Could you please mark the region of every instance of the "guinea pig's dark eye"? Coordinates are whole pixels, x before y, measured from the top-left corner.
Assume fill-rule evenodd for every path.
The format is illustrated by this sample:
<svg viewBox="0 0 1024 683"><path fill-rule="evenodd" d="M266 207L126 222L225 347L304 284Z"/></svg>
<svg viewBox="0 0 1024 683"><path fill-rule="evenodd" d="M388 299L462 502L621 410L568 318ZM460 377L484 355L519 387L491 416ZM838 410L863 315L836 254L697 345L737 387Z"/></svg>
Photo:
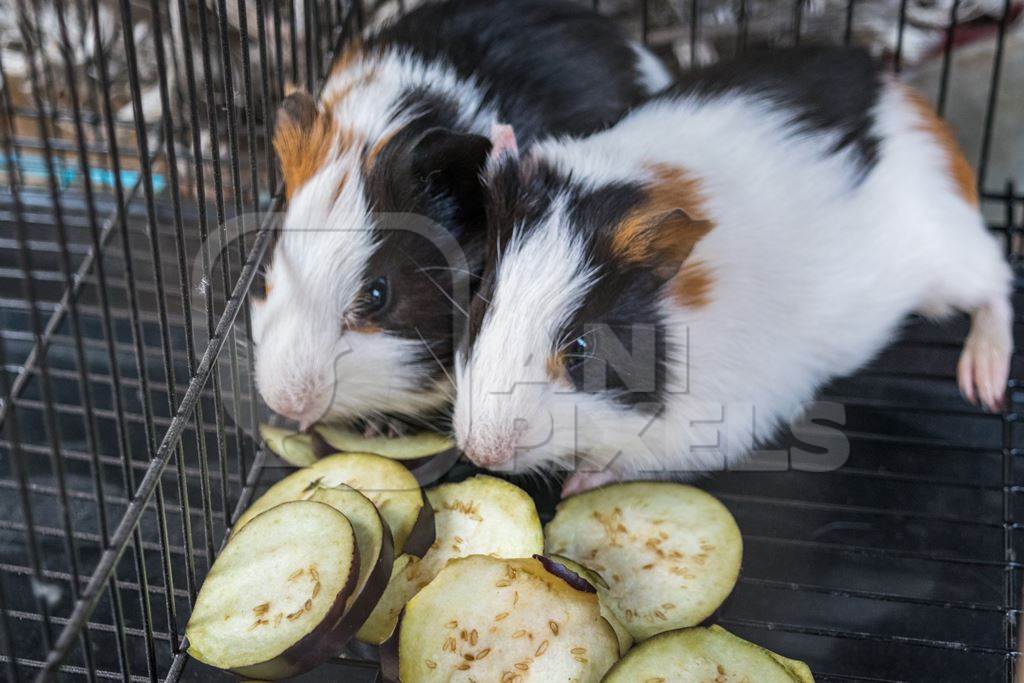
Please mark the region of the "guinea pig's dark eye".
<svg viewBox="0 0 1024 683"><path fill-rule="evenodd" d="M370 281L365 288L362 295L361 310L363 314L371 314L379 312L386 306L389 298L389 291L388 280L384 275Z"/></svg>
<svg viewBox="0 0 1024 683"><path fill-rule="evenodd" d="M593 355L592 342L585 336L581 336L574 339L565 347L564 356L567 369L571 371L579 367L585 359Z"/></svg>

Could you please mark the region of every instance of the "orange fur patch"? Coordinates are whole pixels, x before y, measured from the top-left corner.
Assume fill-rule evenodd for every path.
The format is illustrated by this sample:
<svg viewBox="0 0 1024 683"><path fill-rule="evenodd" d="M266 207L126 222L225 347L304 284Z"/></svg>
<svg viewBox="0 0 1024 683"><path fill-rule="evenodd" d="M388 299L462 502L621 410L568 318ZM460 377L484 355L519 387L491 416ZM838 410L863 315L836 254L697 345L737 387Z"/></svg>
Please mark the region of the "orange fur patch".
<svg viewBox="0 0 1024 683"><path fill-rule="evenodd" d="M909 87L903 86L907 101L920 117L920 130L934 137L946 157L949 174L961 196L973 206L978 206L979 202L975 175L971 166L964 156L948 123L940 118L921 94Z"/></svg>
<svg viewBox="0 0 1024 683"><path fill-rule="evenodd" d="M656 267L662 264L678 270L673 277L672 292L681 306L695 307L706 305L710 300L712 280L709 268L704 263L686 264L686 260L697 244L715 225L707 219L700 181L682 168L659 164L651 167L654 179L647 187L647 200L623 220L613 238L612 248L617 255L629 262L649 263Z"/></svg>
<svg viewBox="0 0 1024 683"><path fill-rule="evenodd" d="M672 285L672 289L675 299L682 307L698 308L706 306L710 303L710 294L712 290L713 280L710 268L704 262L698 261L684 266L677 275Z"/></svg>
<svg viewBox="0 0 1024 683"><path fill-rule="evenodd" d="M334 77L342 73L347 69L358 59L362 57L362 40L357 38L350 43L335 62L332 67L329 75L329 79Z"/></svg>
<svg viewBox="0 0 1024 683"><path fill-rule="evenodd" d="M565 386L571 386L565 365L565 356L562 351L558 351L547 359L546 366L546 374L553 383Z"/></svg>
<svg viewBox="0 0 1024 683"><path fill-rule="evenodd" d="M647 187L648 199L624 219L613 237L612 250L625 260L631 262L641 262L649 260L660 252L677 253L685 257L697 242L712 226L705 218L699 181L682 169L662 164L658 164L651 167L655 179ZM676 210L684 212L695 229L672 230L663 222Z"/></svg>

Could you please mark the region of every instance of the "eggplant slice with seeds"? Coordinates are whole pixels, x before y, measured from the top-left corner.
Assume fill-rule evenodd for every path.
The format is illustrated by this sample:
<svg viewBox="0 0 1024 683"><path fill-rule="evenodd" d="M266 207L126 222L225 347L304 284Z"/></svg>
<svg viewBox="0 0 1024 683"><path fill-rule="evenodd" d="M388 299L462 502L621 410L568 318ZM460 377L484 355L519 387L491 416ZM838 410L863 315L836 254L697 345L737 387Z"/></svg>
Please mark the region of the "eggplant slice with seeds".
<svg viewBox="0 0 1024 683"><path fill-rule="evenodd" d="M342 454L323 458L311 466L297 471L273 485L246 510L236 523L232 533L237 533L257 515L281 503L310 498L317 488L330 488L342 484L352 487L370 499L380 512L392 533L395 552L423 553L433 540L433 527L432 512L415 479L401 463L374 454Z"/></svg>
<svg viewBox="0 0 1024 683"><path fill-rule="evenodd" d="M618 658L618 644L611 626L601 617L596 593L578 590L561 577L548 571L537 558L505 559L479 555L451 560L435 578L407 604L400 624L398 646L400 679L404 683L421 683L435 681L571 681L597 683Z"/></svg>
<svg viewBox="0 0 1024 683"><path fill-rule="evenodd" d="M704 681L720 683L813 683L813 678L804 663L783 658L738 637L719 627L705 628L696 627L661 633L636 646L614 666L605 678L603 683L691 683L695 681ZM806 678L802 675L801 670L806 670Z"/></svg>
<svg viewBox="0 0 1024 683"><path fill-rule="evenodd" d="M186 629L190 655L207 664L248 678L275 679L297 675L338 654L359 625L343 616L358 580L359 556L354 530L346 517L329 505L308 501L287 502L253 518L242 532L234 534L214 563L200 591Z"/></svg>
<svg viewBox="0 0 1024 683"><path fill-rule="evenodd" d="M596 572L568 558L552 554L549 559L556 561L577 574L594 586L598 595L602 616L607 620L614 630L619 643L620 656L625 654L633 645L634 640L629 632L609 606L611 599L607 582Z"/></svg>
<svg viewBox="0 0 1024 683"><path fill-rule="evenodd" d="M332 488L318 488L311 497L311 501L327 504L344 514L351 524L355 535L360 561L357 585L346 607L346 619L356 620L361 626L368 618L386 589L392 570L394 558L393 543L389 529L374 504L359 491L343 485Z"/></svg>
<svg viewBox="0 0 1024 683"><path fill-rule="evenodd" d="M486 475L477 475L461 482L440 485L425 492L433 510L435 527L435 540L421 560L407 565L401 573L395 573L388 591L395 604L381 605L376 616L380 619L379 626L371 633L368 628L361 632L371 642L380 643L390 635L399 616L395 606L406 602L433 579L451 559L476 554L510 558L529 557L543 550L543 532L534 502L526 492L509 482ZM386 608L388 617L383 619Z"/></svg>
<svg viewBox="0 0 1024 683"><path fill-rule="evenodd" d="M368 644L379 645L392 636L404 606L423 586L417 578L418 565L420 558L409 555L400 555L394 562L390 579L384 592L371 614L356 635L357 639Z"/></svg>
<svg viewBox="0 0 1024 683"><path fill-rule="evenodd" d="M731 592L738 578L742 555L742 540L733 516L716 498L694 487L670 482L634 482L607 486L571 497L558 504L555 517L545 528L547 553L572 559L600 574L609 584L607 604L637 642L664 631L696 625L712 614Z"/></svg>

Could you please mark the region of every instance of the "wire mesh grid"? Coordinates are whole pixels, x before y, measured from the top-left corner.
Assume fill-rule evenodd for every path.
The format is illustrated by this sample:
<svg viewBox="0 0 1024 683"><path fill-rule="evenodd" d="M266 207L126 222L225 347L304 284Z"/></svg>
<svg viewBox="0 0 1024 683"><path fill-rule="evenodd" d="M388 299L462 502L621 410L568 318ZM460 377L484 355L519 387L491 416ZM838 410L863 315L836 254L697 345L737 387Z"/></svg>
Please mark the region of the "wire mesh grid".
<svg viewBox="0 0 1024 683"><path fill-rule="evenodd" d="M270 214L280 200L266 129L287 81L317 87L339 46L364 26L364 7L344 0L75 1L13 0L13 37L24 59L12 64L10 50L0 50L2 157L0 199L0 423L0 679L210 680L217 674L188 660L182 639L191 604L235 514L288 469L252 441L260 410L251 383L246 295L270 240ZM911 320L902 339L859 375L830 385L823 396L843 406L850 454L841 470L813 473L813 459L777 472L730 472L700 482L729 505L745 534L745 562L740 584L715 619L741 635L811 664L819 680L1012 680L1021 594L1018 509L1021 505L1020 356L1015 354L1007 411L995 416L968 408L958 396L952 371L966 328L963 319L942 327ZM733 2L724 18L711 1L622 3L598 2L661 52L691 64L760 42L797 43L814 23L806 2ZM995 15L976 154L985 214L1019 267L1024 194L991 167L1000 145L997 112L1014 3L1006 0ZM955 51L961 2L952 1L932 93L940 110L958 103ZM324 680L375 680L376 665L355 656L320 669L312 677ZM908 1L901 1L885 49L899 71L908 49ZM833 41L858 40L857 17L866 3L849 1L826 32ZM216 240L231 217L251 216L262 229L222 250ZM546 521L555 503L549 490L533 490Z"/></svg>

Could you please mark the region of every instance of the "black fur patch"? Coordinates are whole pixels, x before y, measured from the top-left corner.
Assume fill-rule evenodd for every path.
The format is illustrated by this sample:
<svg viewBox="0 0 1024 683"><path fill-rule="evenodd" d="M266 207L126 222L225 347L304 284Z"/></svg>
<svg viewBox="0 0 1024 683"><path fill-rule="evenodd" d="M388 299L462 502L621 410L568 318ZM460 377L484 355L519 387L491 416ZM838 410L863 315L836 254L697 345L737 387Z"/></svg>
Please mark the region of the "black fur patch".
<svg viewBox="0 0 1024 683"><path fill-rule="evenodd" d="M478 336L495 291L497 256L510 240L513 226L526 235L541 222L556 196L567 196L571 209L567 224L585 241L587 263L599 265L598 278L557 338L568 343L582 335L588 342L587 356L568 364L568 374L578 391L604 394L624 405L648 408L663 401L669 351L663 322L656 306L664 282L650 268L624 262L611 248L615 230L622 219L646 199L643 187L627 183L607 185L595 191L583 189L542 161L523 171L516 162L507 161L491 176L488 188L488 249L482 283L471 307L467 345L471 346Z"/></svg>
<svg viewBox="0 0 1024 683"><path fill-rule="evenodd" d="M879 151L879 140L870 132L873 121L872 111L878 100L881 88L881 72L878 64L864 49L820 46L803 46L795 48L746 54L739 59L723 62L686 74L667 92L671 95L700 95L713 96L731 92L746 92L756 96L765 97L792 112L801 132L827 131L839 133L839 139L831 152L852 149L859 164L862 178L867 175L877 162Z"/></svg>
<svg viewBox="0 0 1024 683"><path fill-rule="evenodd" d="M580 4L563 0L452 0L422 5L367 42L366 49L399 45L428 61L441 60L452 65L460 77L474 77L483 88L486 104L494 104L504 121L514 126L522 143L544 134L587 134L613 124L647 95L638 83L637 56L619 25Z"/></svg>

